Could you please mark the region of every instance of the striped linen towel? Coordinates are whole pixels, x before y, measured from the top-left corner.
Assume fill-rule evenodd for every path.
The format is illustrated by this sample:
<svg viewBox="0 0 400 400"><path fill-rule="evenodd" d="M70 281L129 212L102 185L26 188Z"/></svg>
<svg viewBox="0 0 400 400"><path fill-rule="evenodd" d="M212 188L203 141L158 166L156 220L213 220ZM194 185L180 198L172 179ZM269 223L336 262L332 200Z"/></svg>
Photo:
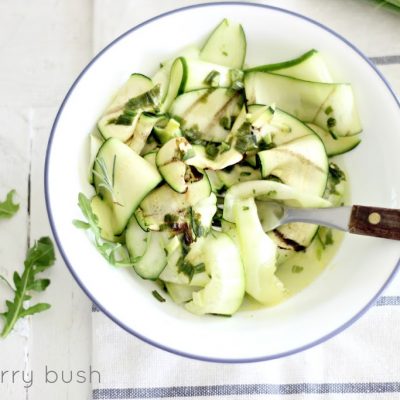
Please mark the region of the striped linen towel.
<svg viewBox="0 0 400 400"><path fill-rule="evenodd" d="M151 399L172 398L195 399L261 399L270 397L289 399L335 399L340 394L342 399L379 399L384 400L400 398L400 296L385 295L355 324L329 341L303 352L281 359L250 364L230 364L210 363L186 359L153 347L130 335L120 328L94 307L93 312L93 368L101 373L101 382L93 382L93 399ZM391 285L390 292L400 292L400 275Z"/></svg>
<svg viewBox="0 0 400 400"><path fill-rule="evenodd" d="M375 305L363 317L342 333L327 342L305 351L282 359L250 364L217 364L188 359L155 348L128 334L93 307L93 345L92 368L100 372L101 382L93 382L93 399L152 399L171 398L194 399L262 399L266 398L299 399L378 399L383 400L400 399L400 276L398 276ZM282 0L263 2L305 14L330 26L351 40L373 59L399 93L400 91L400 14L370 1L353 0L325 2L318 0ZM95 0L94 5L94 52L98 51L119 34L142 21L167 10L197 2L182 0L119 0L116 8L114 0Z"/></svg>

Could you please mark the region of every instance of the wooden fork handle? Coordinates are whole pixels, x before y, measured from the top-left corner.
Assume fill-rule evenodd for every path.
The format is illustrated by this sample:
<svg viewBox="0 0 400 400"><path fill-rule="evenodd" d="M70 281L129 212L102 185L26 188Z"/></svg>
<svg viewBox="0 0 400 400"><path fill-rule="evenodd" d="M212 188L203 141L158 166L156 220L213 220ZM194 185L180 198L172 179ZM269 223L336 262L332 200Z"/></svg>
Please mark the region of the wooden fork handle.
<svg viewBox="0 0 400 400"><path fill-rule="evenodd" d="M390 209L355 205L352 208L349 224L349 232L357 234L386 238L389 239L400 240L400 209Z"/></svg>

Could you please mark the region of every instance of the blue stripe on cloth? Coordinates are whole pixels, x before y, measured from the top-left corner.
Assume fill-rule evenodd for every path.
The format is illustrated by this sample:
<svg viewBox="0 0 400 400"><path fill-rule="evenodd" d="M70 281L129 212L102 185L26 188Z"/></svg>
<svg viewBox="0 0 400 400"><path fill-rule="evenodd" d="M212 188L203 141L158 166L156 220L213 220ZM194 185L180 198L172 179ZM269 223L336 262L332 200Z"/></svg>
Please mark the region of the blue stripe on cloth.
<svg viewBox="0 0 400 400"><path fill-rule="evenodd" d="M375 305L378 306L396 306L400 305L400 296L381 296L378 300ZM98 312L101 310L94 304L92 304L92 312Z"/></svg>
<svg viewBox="0 0 400 400"><path fill-rule="evenodd" d="M400 382L366 382L364 383L308 383L286 384L242 384L222 385L200 386L184 386L144 388L128 388L122 389L114 388L94 389L92 393L94 400L129 399L155 399L159 398L220 396L224 396L265 395L265 394L276 395L313 394L342 394L359 393L363 394L372 393L400 393Z"/></svg>
<svg viewBox="0 0 400 400"><path fill-rule="evenodd" d="M381 296L377 301L375 305L378 306L395 306L400 305L400 296Z"/></svg>
<svg viewBox="0 0 400 400"><path fill-rule="evenodd" d="M376 64L377 65L385 65L400 64L400 55L388 55L386 56L370 57L370 60Z"/></svg>

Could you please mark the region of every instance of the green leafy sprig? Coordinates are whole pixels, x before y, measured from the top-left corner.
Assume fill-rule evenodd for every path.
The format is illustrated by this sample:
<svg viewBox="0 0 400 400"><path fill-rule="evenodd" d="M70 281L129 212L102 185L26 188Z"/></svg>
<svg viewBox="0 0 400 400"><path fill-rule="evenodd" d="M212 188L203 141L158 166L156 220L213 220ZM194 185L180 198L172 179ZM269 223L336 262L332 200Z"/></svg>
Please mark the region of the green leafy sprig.
<svg viewBox="0 0 400 400"><path fill-rule="evenodd" d="M104 158L98 156L95 160L95 163L98 167L98 171L94 168L92 172L98 178L99 182L97 185L100 188L102 188L108 192L109 192L113 202L120 205L115 199L114 186L114 178L116 162L116 155L114 155L112 168L111 175L110 175L106 164Z"/></svg>
<svg viewBox="0 0 400 400"><path fill-rule="evenodd" d="M92 232L95 246L103 257L111 264L118 267L123 267L132 266L129 254L124 246L119 243L115 243L103 240L101 237L101 232L98 223L98 218L93 212L90 201L83 193L79 193L78 200L78 204L86 220L87 221L78 220L74 220L73 223L78 229L89 230Z"/></svg>
<svg viewBox="0 0 400 400"><path fill-rule="evenodd" d="M53 243L49 237L42 237L28 250L22 275L14 271L13 278L14 288L3 276L1 279L7 282L8 286L14 291L14 297L13 301L9 300L6 301L7 310L0 315L6 320L2 331L0 337L5 338L12 330L19 319L44 311L50 308L50 304L46 303L38 303L32 306L26 308L24 304L32 298L32 291L40 292L45 290L50 285L50 280L36 277L39 273L43 272L53 265L55 260L55 256Z"/></svg>
<svg viewBox="0 0 400 400"><path fill-rule="evenodd" d="M7 195L5 201L1 202L0 203L0 219L8 219L15 215L16 213L19 209L19 204L13 202L13 197L15 193L15 190L11 190Z"/></svg>

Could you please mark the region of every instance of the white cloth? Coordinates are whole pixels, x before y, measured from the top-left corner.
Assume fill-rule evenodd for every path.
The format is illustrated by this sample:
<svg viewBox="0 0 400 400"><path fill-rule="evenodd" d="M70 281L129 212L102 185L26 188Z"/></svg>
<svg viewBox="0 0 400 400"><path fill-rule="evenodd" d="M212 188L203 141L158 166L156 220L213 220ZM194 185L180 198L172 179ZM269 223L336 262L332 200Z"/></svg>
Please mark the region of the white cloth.
<svg viewBox="0 0 400 400"><path fill-rule="evenodd" d="M155 348L130 335L117 326L99 311L93 311L93 368L101 373L101 383L93 384L93 399L114 399L185 398L189 399L226 398L234 399L265 398L279 394L286 399L300 399L307 398L334 399L340 393L344 399L400 399L400 296L385 296L352 326L334 338L309 350L281 359L250 364L226 364L208 363L183 358ZM400 279L391 284L400 290Z"/></svg>
<svg viewBox="0 0 400 400"><path fill-rule="evenodd" d="M206 399L210 398L227 399L273 398L296 399L400 399L400 277L397 277L374 307L352 326L329 341L301 353L282 359L250 364L218 364L186 359L155 348L128 334L94 308L93 315L93 351L92 368L101 372L101 383L93 382L93 399L142 399L175 398ZM377 7L377 3L360 0L335 1L305 0L301 1L288 0L266 2L305 14L328 25L361 47L377 63L398 91L400 84L400 9ZM190 4L188 1L154 0L97 0L95 4L95 46L97 51L118 34L141 21L170 9Z"/></svg>

